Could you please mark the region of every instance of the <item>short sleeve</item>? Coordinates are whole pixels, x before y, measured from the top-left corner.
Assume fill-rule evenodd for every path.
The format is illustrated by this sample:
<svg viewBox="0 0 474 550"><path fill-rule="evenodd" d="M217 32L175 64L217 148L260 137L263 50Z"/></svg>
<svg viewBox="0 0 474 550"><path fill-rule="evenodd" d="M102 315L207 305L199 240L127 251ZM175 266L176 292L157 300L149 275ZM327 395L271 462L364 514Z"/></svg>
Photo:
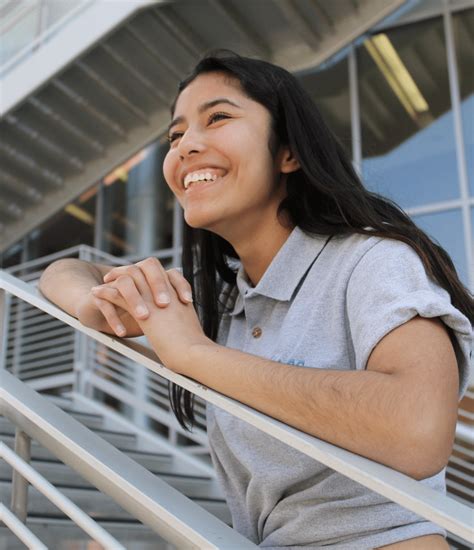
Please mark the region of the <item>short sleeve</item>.
<svg viewBox="0 0 474 550"><path fill-rule="evenodd" d="M347 313L350 332L354 348L357 369L365 369L370 354L379 341L392 330L418 315L427 318L439 317L451 330L454 337L454 346L458 364L460 381L459 398L463 396L468 386L472 361L472 326L468 318L452 305L449 293L433 281L427 274L419 256L408 244L391 239L381 239L364 254L354 268L347 285Z"/></svg>

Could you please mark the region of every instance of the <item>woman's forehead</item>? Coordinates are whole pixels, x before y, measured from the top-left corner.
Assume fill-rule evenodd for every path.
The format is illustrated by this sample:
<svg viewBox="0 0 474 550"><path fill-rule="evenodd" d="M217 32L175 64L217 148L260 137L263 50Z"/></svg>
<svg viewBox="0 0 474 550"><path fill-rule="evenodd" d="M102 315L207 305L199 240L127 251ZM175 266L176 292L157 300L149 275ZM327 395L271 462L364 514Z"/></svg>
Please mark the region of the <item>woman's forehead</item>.
<svg viewBox="0 0 474 550"><path fill-rule="evenodd" d="M197 109L203 103L219 97L225 97L231 99L244 98L249 99L242 89L239 80L231 75L224 73L211 72L198 75L179 95L175 103L173 114L179 115L179 111L191 109ZM240 99L240 103L245 102Z"/></svg>

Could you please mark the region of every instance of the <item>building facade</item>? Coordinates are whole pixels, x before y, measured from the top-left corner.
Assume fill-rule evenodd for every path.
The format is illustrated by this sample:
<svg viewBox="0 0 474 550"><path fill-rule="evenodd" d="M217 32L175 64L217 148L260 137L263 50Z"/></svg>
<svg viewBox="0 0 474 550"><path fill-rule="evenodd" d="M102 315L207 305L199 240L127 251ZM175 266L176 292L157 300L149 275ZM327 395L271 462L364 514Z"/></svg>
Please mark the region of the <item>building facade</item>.
<svg viewBox="0 0 474 550"><path fill-rule="evenodd" d="M474 75L474 5L470 2L449 2L447 9L444 4L428 0L414 3L412 7L380 24L320 66L296 74L322 112L324 117L345 147L368 188L393 200L409 213L413 220L449 253L465 285L474 290ZM181 236L181 212L164 180L161 167L168 145L163 135L116 168L69 204L2 253L4 267L49 254L80 243L85 243L119 257L136 258L167 250L174 263L178 262Z"/></svg>

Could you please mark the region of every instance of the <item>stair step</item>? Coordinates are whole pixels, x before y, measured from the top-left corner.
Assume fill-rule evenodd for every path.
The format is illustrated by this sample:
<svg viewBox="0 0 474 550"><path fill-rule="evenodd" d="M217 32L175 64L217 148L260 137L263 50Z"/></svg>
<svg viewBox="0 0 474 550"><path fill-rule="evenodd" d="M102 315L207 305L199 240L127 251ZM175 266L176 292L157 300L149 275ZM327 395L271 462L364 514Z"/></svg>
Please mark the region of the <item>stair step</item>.
<svg viewBox="0 0 474 550"><path fill-rule="evenodd" d="M124 510L108 496L94 489L79 488L57 487L61 492L95 520L119 521L131 519L129 513ZM28 493L28 514L38 517L49 518L65 518L64 514L53 504L46 499L35 487L30 486ZM230 524L231 519L229 510L224 500L220 499L201 498L191 499L202 507L225 523ZM9 503L11 498L11 482L4 481L0 481L0 501Z"/></svg>
<svg viewBox="0 0 474 550"><path fill-rule="evenodd" d="M173 456L163 453L133 450L118 447L118 449L126 454L147 469L155 471L163 471L173 473ZM56 463L61 462L51 452L40 445L36 441L32 441L31 450L31 456L33 460L41 460ZM12 449L14 448L14 435L4 435L0 434L1 440Z"/></svg>
<svg viewBox="0 0 474 550"><path fill-rule="evenodd" d="M91 543L90 537L68 519L57 519L49 518L45 521L44 519L32 517L28 518L27 525L33 532L48 548L56 550L88 550L99 547ZM127 548L135 550L171 550L175 547L167 543L149 528L140 523L124 522L119 523L113 522L98 522L101 526ZM2 526L0 530L0 550L25 550L25 545L10 531Z"/></svg>
<svg viewBox="0 0 474 550"><path fill-rule="evenodd" d="M82 411L80 412L70 409L61 409L63 410L77 420L90 429L101 428L103 427L103 417L100 415L94 413L90 413ZM4 426L2 422L9 423L9 421L3 417L0 416L0 426Z"/></svg>
<svg viewBox="0 0 474 550"><path fill-rule="evenodd" d="M135 435L129 433L112 431L101 428L94 428L92 431L115 447L125 450L136 450L137 439ZM15 432L14 426L10 424L4 426L0 425L0 438L13 437Z"/></svg>
<svg viewBox="0 0 474 550"><path fill-rule="evenodd" d="M222 493L215 480L200 476L182 475L167 472L153 471L155 475L176 489L190 498L200 498L204 499L209 498L223 500ZM32 467L54 485L58 487L93 489L95 487L87 481L71 468L64 464L45 461L31 461ZM7 482L11 480L12 469L6 462L0 461L0 480Z"/></svg>
<svg viewBox="0 0 474 550"><path fill-rule="evenodd" d="M92 427L85 425L92 431L115 446L119 446L133 449L135 448L137 439L135 434L128 432L106 429L101 426L99 427ZM14 435L15 431L15 426L5 418L0 418L0 435Z"/></svg>

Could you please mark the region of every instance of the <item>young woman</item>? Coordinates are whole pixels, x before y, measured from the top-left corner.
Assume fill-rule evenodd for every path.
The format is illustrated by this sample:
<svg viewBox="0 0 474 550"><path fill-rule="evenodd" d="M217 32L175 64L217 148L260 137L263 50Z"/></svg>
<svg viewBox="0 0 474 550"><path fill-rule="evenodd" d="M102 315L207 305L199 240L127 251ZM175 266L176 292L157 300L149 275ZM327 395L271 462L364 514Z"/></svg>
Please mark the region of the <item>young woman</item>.
<svg viewBox="0 0 474 550"><path fill-rule="evenodd" d="M367 191L309 97L291 74L272 64L227 53L203 58L179 88L169 129L170 148L164 163L164 177L184 210L185 230L182 272L164 269L156 258L117 268L87 265L69 259L49 267L40 285L46 295L90 326L121 336L145 334L162 362L169 368L312 435L399 470L440 491L445 491L444 468L451 453L459 400L467 386L474 314L473 298L462 285L447 254L433 242L393 203ZM444 530L216 408L208 406L208 432L214 463L232 513L234 528L264 548L447 548ZM193 421L191 395L173 387L172 404L182 425Z"/></svg>

